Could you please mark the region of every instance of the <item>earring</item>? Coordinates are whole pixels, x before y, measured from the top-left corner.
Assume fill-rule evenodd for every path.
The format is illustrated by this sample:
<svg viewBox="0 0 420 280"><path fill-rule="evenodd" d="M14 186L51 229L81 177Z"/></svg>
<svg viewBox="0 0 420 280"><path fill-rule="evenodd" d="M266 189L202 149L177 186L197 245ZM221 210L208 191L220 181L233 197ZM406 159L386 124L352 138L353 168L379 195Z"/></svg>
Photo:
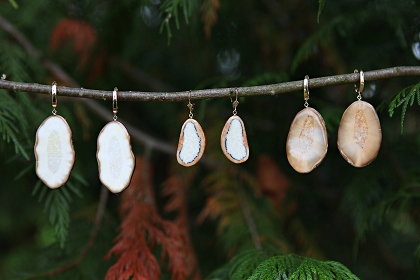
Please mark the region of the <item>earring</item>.
<svg viewBox="0 0 420 280"><path fill-rule="evenodd" d="M101 183L114 193L118 193L127 188L130 183L133 173L135 165L135 158L131 148L130 140L130 136L127 130L123 124L117 121L117 113L118 109L117 102L117 93L118 89L114 87L113 96L113 110L114 116L112 121L105 125L99 134L97 141L97 157L99 172L99 176Z"/></svg>
<svg viewBox="0 0 420 280"><path fill-rule="evenodd" d="M200 125L193 117L193 105L191 102L191 89L189 95L189 102L187 106L190 110L189 117L184 123L181 129L180 136L176 155L178 163L184 166L188 167L193 165L197 163L201 158L204 152L206 141L204 133Z"/></svg>
<svg viewBox="0 0 420 280"><path fill-rule="evenodd" d="M227 121L222 131L221 138L221 145L223 152L228 159L233 162L238 164L244 162L248 159L249 155L249 148L244 124L241 118L237 114L237 107L239 103L238 98L238 89L236 89L236 101L232 102L234 110L233 111L233 115Z"/></svg>
<svg viewBox="0 0 420 280"><path fill-rule="evenodd" d="M322 161L327 153L328 145L327 135L325 123L322 117L318 111L310 107L308 103L309 97L309 90L308 86L309 82L309 76L306 75L304 81L304 109L297 113L290 127L286 144L286 151L288 160L291 166L299 173L308 173L318 166Z"/></svg>
<svg viewBox="0 0 420 280"><path fill-rule="evenodd" d="M58 188L67 182L75 161L75 153L72 142L72 132L67 122L64 118L57 114L56 108L57 106L57 95L56 82L53 82L52 87L52 99L53 115L45 119L36 132L36 142L34 148L36 163L36 174L49 188L54 189Z"/></svg>
<svg viewBox="0 0 420 280"><path fill-rule="evenodd" d="M338 140L337 142L340 153L350 164L356 167L364 167L373 161L376 157L380 148L382 136L380 122L377 114L373 106L369 102L361 101L362 97L361 94L364 87L364 74L362 70L360 72L360 88L355 83L355 91L358 95L357 98L358 100L354 102L347 108L342 117L338 132ZM357 68L353 73L358 73Z"/></svg>

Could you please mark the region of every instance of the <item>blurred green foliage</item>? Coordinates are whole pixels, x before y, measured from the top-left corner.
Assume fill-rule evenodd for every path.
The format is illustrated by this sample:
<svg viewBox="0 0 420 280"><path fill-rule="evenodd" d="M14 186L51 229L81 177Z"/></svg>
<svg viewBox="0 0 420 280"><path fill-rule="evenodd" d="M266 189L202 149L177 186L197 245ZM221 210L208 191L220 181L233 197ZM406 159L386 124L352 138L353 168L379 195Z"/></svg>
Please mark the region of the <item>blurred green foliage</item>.
<svg viewBox="0 0 420 280"><path fill-rule="evenodd" d="M286 137L295 114L303 108L303 92L269 97L239 98L238 114L245 122L250 148L250 159L239 167L227 161L220 149L220 133L232 110L230 99L196 101L194 114L205 131L207 142L205 155L229 168L221 170L200 165L177 172L192 177L188 194L188 215L190 231L202 276L214 279L245 279L259 268L278 266L278 255L292 258L287 267L297 268L305 262L301 276L310 279L305 272L321 267L352 272L361 279L418 279L417 267L420 262L420 218L419 214L420 152L419 107L414 102L419 93L419 78L396 78L366 83L363 99L377 107L383 134L381 149L376 160L364 168L353 168L342 158L336 146L337 132L342 113L356 98L352 85L329 87L311 90L310 106L318 110L324 118L328 130L329 149L325 160L310 174L298 174L288 164L285 151ZM47 58L58 64L83 87L110 91L116 86L122 91L186 91L192 89L251 86L301 80L306 74L312 78L353 72L354 69L372 70L397 66L419 65L420 2L408 0L346 1L271 0L253 1L130 0L118 1L90 0L84 1L66 0L0 1L0 15L12 23ZM66 118L73 132L76 162L69 182L58 190L49 190L36 178L33 148L36 129L51 112L50 96L12 92L0 90L0 279L25 279L52 271L75 260L89 238L97 208L100 188L96 158L96 137L106 122L73 98L58 97L58 113ZM185 103L119 102L119 117L139 129L176 147L182 122L189 116ZM120 220L118 213L118 195L110 195L97 240L79 265L54 277L54 279L104 279L108 268L117 260L103 258L112 246ZM8 80L49 85L54 80L64 85L4 30L0 28L0 74L5 73ZM154 150L151 157L157 204L160 210L168 201L159 194L160 186L177 163L174 156ZM207 201L217 196L235 206L215 218L195 223ZM236 187L240 182L261 243L270 253L255 253L250 225L243 213ZM140 156L146 147L133 141L133 150ZM277 187L262 189L264 178ZM402 106L401 120L390 117ZM102 101L96 103L112 111L110 102ZM263 171L277 169L272 179ZM163 269L161 279L169 279L170 273ZM273 166L261 160L264 156L273 160ZM233 223L222 225L223 216ZM170 220L171 215L161 214Z"/></svg>

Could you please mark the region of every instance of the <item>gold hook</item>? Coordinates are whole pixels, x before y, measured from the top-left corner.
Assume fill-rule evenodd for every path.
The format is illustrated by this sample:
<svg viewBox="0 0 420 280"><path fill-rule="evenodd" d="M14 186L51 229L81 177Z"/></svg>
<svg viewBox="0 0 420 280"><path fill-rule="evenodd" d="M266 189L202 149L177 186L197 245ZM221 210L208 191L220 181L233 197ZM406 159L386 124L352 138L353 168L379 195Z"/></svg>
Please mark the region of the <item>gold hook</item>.
<svg viewBox="0 0 420 280"><path fill-rule="evenodd" d="M56 115L57 111L56 112L57 102L57 83L54 81L52 84L52 92L51 90L52 98L52 105L53 109L52 114L55 115Z"/></svg>
<svg viewBox="0 0 420 280"><path fill-rule="evenodd" d="M117 114L116 116L118 110L117 101L117 95L118 89L119 88L115 87L113 93L113 111L114 115L113 120L116 121L118 117L117 118Z"/></svg>
<svg viewBox="0 0 420 280"><path fill-rule="evenodd" d="M238 88L235 88L236 94L236 99L233 103L233 109L234 107L233 114L233 115L237 115L237 106L239 105L238 96Z"/></svg>
<svg viewBox="0 0 420 280"><path fill-rule="evenodd" d="M357 99L359 100L363 99L362 98L361 94L364 88L364 74L363 70L360 70L360 87L357 86L357 84L356 82L354 86L355 88L355 92L358 93ZM358 73L359 72L356 68L354 71L354 73Z"/></svg>
<svg viewBox="0 0 420 280"><path fill-rule="evenodd" d="M187 106L188 107L190 111L189 116L189 118L193 118L193 112L192 114L193 108L193 104L191 102L191 89L189 92L189 102Z"/></svg>
<svg viewBox="0 0 420 280"><path fill-rule="evenodd" d="M304 98L305 102L304 105L306 109L309 105L308 101L309 99L309 77L307 74L304 79Z"/></svg>

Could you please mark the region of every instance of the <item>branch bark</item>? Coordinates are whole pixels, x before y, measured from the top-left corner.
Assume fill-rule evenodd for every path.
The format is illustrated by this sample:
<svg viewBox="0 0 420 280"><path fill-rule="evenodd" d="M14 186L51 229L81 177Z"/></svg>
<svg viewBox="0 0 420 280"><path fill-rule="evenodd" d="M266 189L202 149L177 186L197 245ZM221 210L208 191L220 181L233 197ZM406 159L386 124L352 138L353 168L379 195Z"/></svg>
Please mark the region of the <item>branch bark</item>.
<svg viewBox="0 0 420 280"><path fill-rule="evenodd" d="M118 101L168 102L183 102L189 100L190 91L174 92L138 92L130 91L126 92L118 91ZM270 95L274 96L280 94L303 90L303 80L268 85L248 87L238 87L238 95L244 97ZM402 66L376 70L364 72L365 81L373 81L397 77L420 77L420 66ZM112 91L94 90L90 89L63 87L57 86L57 95L64 96L108 100L112 100ZM309 89L359 82L359 73L348 74L309 79ZM0 80L0 88L15 91L28 92L46 94L51 94L51 86L38 84L14 82L5 80ZM191 91L191 99L195 100L225 98L234 96L236 88L220 88L218 89L208 89Z"/></svg>

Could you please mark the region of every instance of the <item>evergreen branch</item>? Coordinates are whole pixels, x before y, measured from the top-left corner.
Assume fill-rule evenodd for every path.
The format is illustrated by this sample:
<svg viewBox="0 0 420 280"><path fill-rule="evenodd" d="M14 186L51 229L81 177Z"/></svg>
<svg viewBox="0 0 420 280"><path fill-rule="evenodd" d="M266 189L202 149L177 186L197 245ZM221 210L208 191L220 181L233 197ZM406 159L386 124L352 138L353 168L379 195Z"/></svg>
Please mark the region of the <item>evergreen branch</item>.
<svg viewBox="0 0 420 280"><path fill-rule="evenodd" d="M359 278L352 273L351 273L349 269L340 263L332 261L320 261L313 259L290 254L287 255L275 256L263 261L255 270L252 275L248 280L254 280L258 279L263 280L270 280L274 279L283 280L310 280L314 279L327 280L331 280L335 279L340 280L359 280Z"/></svg>
<svg viewBox="0 0 420 280"><path fill-rule="evenodd" d="M319 23L319 19L325 4L325 0L319 0L319 6L318 10L317 19L318 25Z"/></svg>
<svg viewBox="0 0 420 280"><path fill-rule="evenodd" d="M20 8L19 7L19 6L16 2L15 0L9 0L10 4L16 9Z"/></svg>
<svg viewBox="0 0 420 280"><path fill-rule="evenodd" d="M44 274L38 275L31 275L29 279L52 277L61 274L61 273L79 265L81 263L88 252L94 245L99 231L101 222L105 212L105 209L109 193L108 189L102 185L99 201L98 207L95 218L94 225L91 231L89 239L85 246L81 249L77 258L72 262L56 269L56 270Z"/></svg>
<svg viewBox="0 0 420 280"><path fill-rule="evenodd" d="M162 33L163 29L166 27L168 38L168 45L172 36L171 28L169 23L173 16L175 20L176 28L180 30L178 7L181 7L186 23L189 24L189 18L191 15L191 10L192 0L165 0L160 7L161 12L160 13L160 17L163 18L160 29L160 33Z"/></svg>
<svg viewBox="0 0 420 280"><path fill-rule="evenodd" d="M410 86L404 89L395 96L391 101L389 105L388 111L391 118L394 114L394 110L402 105L401 122L401 134L403 134L403 125L408 105L412 106L416 98L417 100L418 105L420 105L420 82L418 83Z"/></svg>
<svg viewBox="0 0 420 280"><path fill-rule="evenodd" d="M30 158L23 144L18 136L21 134L23 134L29 144L29 139L27 134L28 124L22 109L15 99L10 96L6 91L0 90L0 133L4 136L1 138L5 141L10 142L11 139L14 144L16 154L22 154L28 161ZM20 128L16 125L20 124Z"/></svg>
<svg viewBox="0 0 420 280"><path fill-rule="evenodd" d="M262 248L261 242L260 242L259 238L259 234L249 205L247 200L239 177L238 179L238 183L236 184L239 200L245 220L249 229L252 239L254 246L257 250L261 250Z"/></svg>
<svg viewBox="0 0 420 280"><path fill-rule="evenodd" d="M185 102L189 100L190 91L174 92L150 92L118 91L118 101L166 102ZM303 90L303 80L269 85L246 87L238 87L239 96L245 97L269 95L274 96L278 94L287 93ZM373 81L397 77L407 77L420 76L420 66L401 66L364 72L365 74L365 81ZM57 94L61 96L77 97L104 100L112 100L112 91L95 90L79 88L74 88L57 86ZM318 78L309 79L309 89L354 83L359 80L359 73L353 73L351 74L337 75ZM0 88L15 91L49 94L51 93L51 86L37 84L13 82L4 80L0 80ZM232 97L235 93L236 88L221 88L217 89L208 89L191 91L191 100L211 99Z"/></svg>

